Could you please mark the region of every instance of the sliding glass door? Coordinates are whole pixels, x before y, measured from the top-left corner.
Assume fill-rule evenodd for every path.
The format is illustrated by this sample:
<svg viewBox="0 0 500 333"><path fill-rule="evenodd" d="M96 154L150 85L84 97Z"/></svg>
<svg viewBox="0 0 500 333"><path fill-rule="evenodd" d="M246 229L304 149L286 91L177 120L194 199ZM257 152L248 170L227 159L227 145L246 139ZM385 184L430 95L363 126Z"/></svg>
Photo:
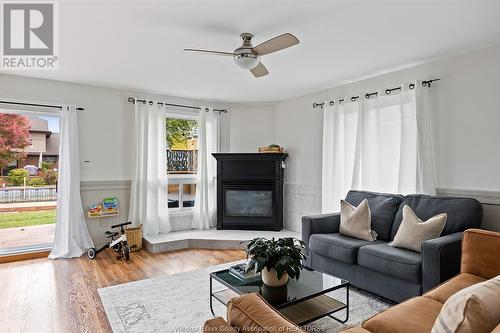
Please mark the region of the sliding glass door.
<svg viewBox="0 0 500 333"><path fill-rule="evenodd" d="M59 149L59 118L57 114L51 115L10 111L0 113L0 255L21 252L45 249L49 249L52 245L54 237L56 216Z"/></svg>

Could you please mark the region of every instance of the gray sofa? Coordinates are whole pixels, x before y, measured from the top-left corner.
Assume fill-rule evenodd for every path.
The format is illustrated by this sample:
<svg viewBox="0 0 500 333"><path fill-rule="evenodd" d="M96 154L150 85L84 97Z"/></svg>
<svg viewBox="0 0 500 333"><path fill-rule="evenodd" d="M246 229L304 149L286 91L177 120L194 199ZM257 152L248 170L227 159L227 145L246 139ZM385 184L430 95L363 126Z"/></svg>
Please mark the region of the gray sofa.
<svg viewBox="0 0 500 333"><path fill-rule="evenodd" d="M378 233L378 240L371 242L357 239L339 234L340 217L338 213L302 217L302 237L307 246L308 256L305 265L350 281L355 286L397 302L419 295L455 275L459 273L462 232L469 228L476 228L480 226L483 214L482 205L476 200L471 198L437 197L422 195L407 195L407 196L359 191L349 191L345 200L356 207L364 198L368 200L372 218L372 229ZM402 210L405 204L410 206L419 218L425 220L440 213L448 213L448 218L441 237L423 242L421 253L389 246L388 244L394 237L402 220Z"/></svg>

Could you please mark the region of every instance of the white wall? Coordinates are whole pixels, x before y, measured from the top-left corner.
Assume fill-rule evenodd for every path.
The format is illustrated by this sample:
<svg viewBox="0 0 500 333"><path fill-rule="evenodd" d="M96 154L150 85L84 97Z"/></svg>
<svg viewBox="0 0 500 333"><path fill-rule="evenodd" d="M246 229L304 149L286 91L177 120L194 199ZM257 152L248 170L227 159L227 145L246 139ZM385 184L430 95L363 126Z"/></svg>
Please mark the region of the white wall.
<svg viewBox="0 0 500 333"><path fill-rule="evenodd" d="M224 131L229 137L228 141L230 145L228 151L244 153L253 152L257 152L259 147L275 143L275 121L274 104L253 104L251 105L229 105L230 112L229 123L229 127Z"/></svg>
<svg viewBox="0 0 500 333"><path fill-rule="evenodd" d="M282 124L276 128L276 141L285 146L290 155L287 183L299 186L320 187L321 180L322 110L312 108L312 102L320 102L326 98L335 98L379 90L383 88L396 86L400 83L418 79L441 78L431 89L435 97L436 111L433 116L433 137L437 187L444 189L487 190L500 192L500 178L498 174L500 163L500 45L490 48L459 55L406 69L396 71L279 103L276 108L276 124ZM500 220L487 222L496 228L500 228ZM289 223L296 229L300 226L295 220Z"/></svg>
<svg viewBox="0 0 500 333"><path fill-rule="evenodd" d="M276 107L276 123L279 124L276 128L276 140L279 144L284 146L288 154L287 163L286 182L289 183L307 185L321 185L321 179L322 130L322 113L312 110L311 101L324 100L326 95L325 92L319 92L306 97L289 100L279 103Z"/></svg>
<svg viewBox="0 0 500 333"><path fill-rule="evenodd" d="M76 104L86 109L78 114L79 127L80 161L91 160L90 168L81 170L81 181L93 181L130 180L133 166L131 153L133 122L133 104L127 103L127 97L130 96L155 98L175 103L194 105L210 104L216 107L222 107L218 104L175 98L176 97L152 95L139 92L129 91L64 82L23 77L0 74L0 98L44 102ZM221 136L223 146L229 146L229 135L223 132ZM221 116L228 117L230 114Z"/></svg>

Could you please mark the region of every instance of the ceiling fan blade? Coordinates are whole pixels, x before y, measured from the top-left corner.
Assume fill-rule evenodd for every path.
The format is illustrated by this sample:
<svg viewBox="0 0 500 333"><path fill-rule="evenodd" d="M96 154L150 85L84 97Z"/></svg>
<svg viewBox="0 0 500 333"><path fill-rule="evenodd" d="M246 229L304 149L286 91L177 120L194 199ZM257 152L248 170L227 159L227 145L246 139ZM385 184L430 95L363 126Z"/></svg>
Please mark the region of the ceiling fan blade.
<svg viewBox="0 0 500 333"><path fill-rule="evenodd" d="M250 72L257 78L264 76L269 74L269 73L266 67L260 62L259 63L255 68L251 69L250 68Z"/></svg>
<svg viewBox="0 0 500 333"><path fill-rule="evenodd" d="M191 52L202 53L214 55L230 56L234 56L234 53L230 52L215 51L209 50L197 49L185 48L184 51Z"/></svg>
<svg viewBox="0 0 500 333"><path fill-rule="evenodd" d="M297 37L289 33L286 33L279 36L275 37L260 44L253 48L252 50L261 56L267 54L275 52L295 45L300 42Z"/></svg>

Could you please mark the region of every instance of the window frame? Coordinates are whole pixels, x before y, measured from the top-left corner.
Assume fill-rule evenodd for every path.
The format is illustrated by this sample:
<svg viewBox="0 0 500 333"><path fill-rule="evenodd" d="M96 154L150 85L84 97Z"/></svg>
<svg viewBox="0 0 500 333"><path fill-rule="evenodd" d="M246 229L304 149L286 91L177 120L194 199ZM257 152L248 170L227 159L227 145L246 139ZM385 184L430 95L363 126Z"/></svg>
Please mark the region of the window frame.
<svg viewBox="0 0 500 333"><path fill-rule="evenodd" d="M178 195L179 207L173 208L168 208L169 214L174 215L191 215L194 211L194 207L183 207L184 199L183 201L184 184L197 184L197 174L168 174L168 169L167 171L168 185L178 185ZM166 119L169 118L189 120L194 120L199 123L199 113L166 110L168 111L165 114L165 126L166 124ZM168 198L168 192L167 195Z"/></svg>

